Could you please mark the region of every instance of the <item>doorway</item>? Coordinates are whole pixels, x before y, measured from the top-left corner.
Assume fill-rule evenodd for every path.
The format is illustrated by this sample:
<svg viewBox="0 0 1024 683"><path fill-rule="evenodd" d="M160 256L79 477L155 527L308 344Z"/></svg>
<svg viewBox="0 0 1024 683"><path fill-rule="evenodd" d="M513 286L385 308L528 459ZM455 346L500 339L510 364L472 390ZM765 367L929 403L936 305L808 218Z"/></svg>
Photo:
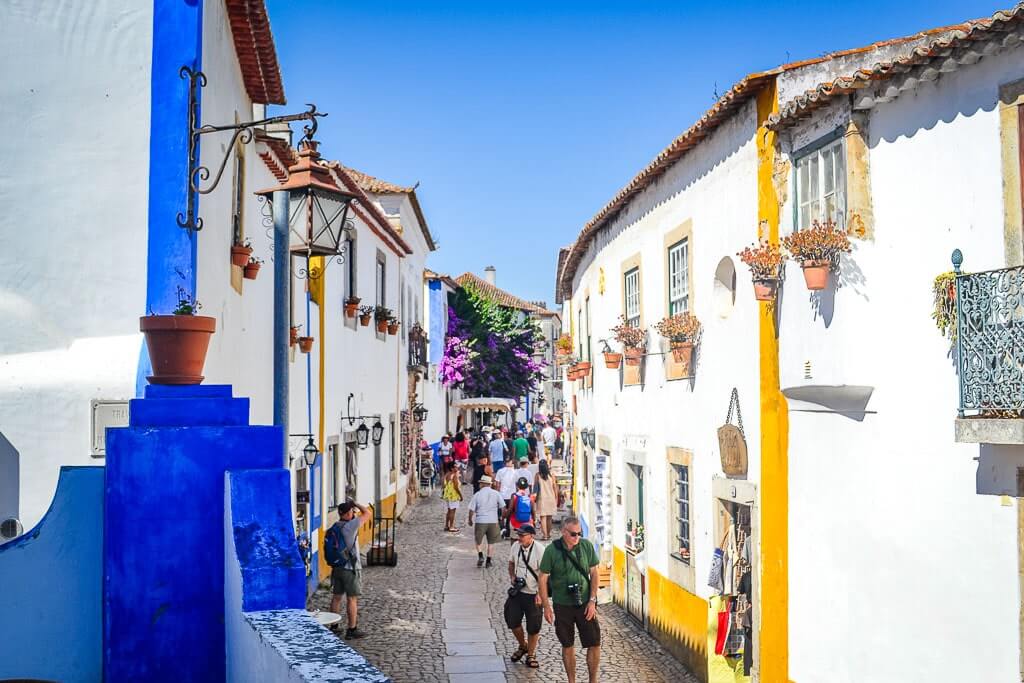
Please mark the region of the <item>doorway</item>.
<svg viewBox="0 0 1024 683"><path fill-rule="evenodd" d="M646 575L638 558L645 550L645 522L644 465L634 462L626 462L626 498L625 502L626 528L625 546L626 550L626 609L628 614L641 623L646 623Z"/></svg>

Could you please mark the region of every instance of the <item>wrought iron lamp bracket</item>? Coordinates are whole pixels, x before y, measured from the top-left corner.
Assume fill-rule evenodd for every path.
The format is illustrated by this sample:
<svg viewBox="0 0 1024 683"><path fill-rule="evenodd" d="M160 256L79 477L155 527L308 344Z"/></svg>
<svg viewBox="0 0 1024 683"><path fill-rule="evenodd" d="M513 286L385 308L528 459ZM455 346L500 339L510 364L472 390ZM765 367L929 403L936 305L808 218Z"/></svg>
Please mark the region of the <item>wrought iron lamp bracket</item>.
<svg viewBox="0 0 1024 683"><path fill-rule="evenodd" d="M179 69L179 76L189 81L188 126L188 164L186 210L176 216L179 227L192 231L202 230L203 220L197 214L198 195L208 194L216 188L222 177L228 161L239 142L244 145L251 142L255 129L273 124L297 121L309 121L303 128L305 138L311 141L318 127L317 118L327 116L324 112L317 111L315 104L307 104L308 110L300 113L270 117L258 120L218 126L199 124L200 90L207 85L207 77L203 72L185 65ZM207 186L202 186L211 176L210 168L199 164L199 140L202 135L229 131L233 134L231 140L212 180Z"/></svg>

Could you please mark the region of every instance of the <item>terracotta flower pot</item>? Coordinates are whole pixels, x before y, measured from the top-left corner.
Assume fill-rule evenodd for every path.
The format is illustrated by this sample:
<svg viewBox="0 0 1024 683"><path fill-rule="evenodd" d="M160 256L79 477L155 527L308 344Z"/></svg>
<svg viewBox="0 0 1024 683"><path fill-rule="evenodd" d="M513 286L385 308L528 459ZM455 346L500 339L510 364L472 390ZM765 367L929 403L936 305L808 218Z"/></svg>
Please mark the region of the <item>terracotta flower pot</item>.
<svg viewBox="0 0 1024 683"><path fill-rule="evenodd" d="M688 375L692 361L693 347L692 342L680 342L672 341L671 346L672 354L675 361L683 366L686 370Z"/></svg>
<svg viewBox="0 0 1024 683"><path fill-rule="evenodd" d="M151 384L189 385L202 383L202 373L211 337L217 327L215 318L207 316L175 315L155 315L140 317L140 330L144 333L154 375L146 377Z"/></svg>
<svg viewBox="0 0 1024 683"><path fill-rule="evenodd" d="M358 313L360 299L355 299L347 300L344 304L344 312L347 318L355 318Z"/></svg>
<svg viewBox="0 0 1024 683"><path fill-rule="evenodd" d="M622 360L622 353L616 353L604 352L604 357L605 363L607 368L616 370L620 367Z"/></svg>
<svg viewBox="0 0 1024 683"><path fill-rule="evenodd" d="M387 333L392 336L397 335L399 327L398 323L392 323L387 325Z"/></svg>
<svg viewBox="0 0 1024 683"><path fill-rule="evenodd" d="M253 250L252 247L248 247L240 245L233 245L231 248L231 256L232 264L244 268L249 262Z"/></svg>
<svg viewBox="0 0 1024 683"><path fill-rule="evenodd" d="M776 297L778 286L778 280L772 279L765 280L753 280L755 299L759 301L773 301Z"/></svg>
<svg viewBox="0 0 1024 683"><path fill-rule="evenodd" d="M298 332L295 327L291 327L289 335L289 345L294 346L297 342L298 336Z"/></svg>
<svg viewBox="0 0 1024 683"><path fill-rule="evenodd" d="M641 364L644 354L644 350L640 348L631 347L625 349L625 363L630 366L638 366Z"/></svg>
<svg viewBox="0 0 1024 683"><path fill-rule="evenodd" d="M307 336L301 336L303 337L298 337L297 341L299 348L302 353L310 353L312 349L314 338Z"/></svg>
<svg viewBox="0 0 1024 683"><path fill-rule="evenodd" d="M388 326L388 321L385 319L378 319L376 323L376 328L379 333L386 333Z"/></svg>
<svg viewBox="0 0 1024 683"><path fill-rule="evenodd" d="M255 280L257 276L261 266L260 262L250 262L245 265L243 272L243 277L246 279Z"/></svg>
<svg viewBox="0 0 1024 683"><path fill-rule="evenodd" d="M365 327L369 326L371 318L371 314L364 314L359 316L360 325Z"/></svg>
<svg viewBox="0 0 1024 683"><path fill-rule="evenodd" d="M827 260L809 260L801 263L801 266L807 288L813 291L826 289L828 283L829 275L831 268L831 263Z"/></svg>
<svg viewBox="0 0 1024 683"><path fill-rule="evenodd" d="M592 365L590 361L582 361L577 364L577 369L581 375L585 375L590 373Z"/></svg>

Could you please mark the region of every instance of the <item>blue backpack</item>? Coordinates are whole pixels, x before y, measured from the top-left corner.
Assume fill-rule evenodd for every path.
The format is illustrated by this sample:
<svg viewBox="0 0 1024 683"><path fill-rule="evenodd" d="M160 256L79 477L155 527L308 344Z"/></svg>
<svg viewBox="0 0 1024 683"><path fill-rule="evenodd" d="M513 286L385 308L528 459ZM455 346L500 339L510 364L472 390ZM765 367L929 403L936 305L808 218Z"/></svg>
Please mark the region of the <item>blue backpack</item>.
<svg viewBox="0 0 1024 683"><path fill-rule="evenodd" d="M347 564L346 543L339 524L336 524L331 526L325 534L324 541L324 553L327 564L333 567L340 566Z"/></svg>
<svg viewBox="0 0 1024 683"><path fill-rule="evenodd" d="M525 495L516 494L516 503L514 512L516 521L523 523L530 522L532 519L532 502L529 495Z"/></svg>

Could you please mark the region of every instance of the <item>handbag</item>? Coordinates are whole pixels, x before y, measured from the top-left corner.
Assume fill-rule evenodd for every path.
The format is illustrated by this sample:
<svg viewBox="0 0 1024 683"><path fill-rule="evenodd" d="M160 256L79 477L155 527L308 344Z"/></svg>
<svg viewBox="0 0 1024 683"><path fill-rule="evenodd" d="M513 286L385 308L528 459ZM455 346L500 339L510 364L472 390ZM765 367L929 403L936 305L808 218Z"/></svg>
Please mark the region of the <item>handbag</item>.
<svg viewBox="0 0 1024 683"><path fill-rule="evenodd" d="M718 627L715 648L715 655L722 655L725 651L725 646L730 633L731 624L730 601L727 597L722 600L722 606L717 615L717 621Z"/></svg>

